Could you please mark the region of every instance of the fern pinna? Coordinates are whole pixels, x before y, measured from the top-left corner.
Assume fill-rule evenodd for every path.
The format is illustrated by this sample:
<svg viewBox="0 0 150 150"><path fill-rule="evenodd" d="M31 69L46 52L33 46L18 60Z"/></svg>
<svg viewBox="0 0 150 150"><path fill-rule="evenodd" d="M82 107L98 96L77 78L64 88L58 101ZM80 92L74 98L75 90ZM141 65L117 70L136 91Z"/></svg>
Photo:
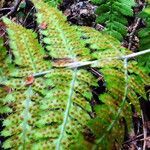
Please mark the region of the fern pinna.
<svg viewBox="0 0 150 150"><path fill-rule="evenodd" d="M129 17L133 16L133 12L132 7L135 6L135 1L133 0L91 0L94 4L98 5L97 12L96 10L97 16L97 22L101 24L105 25L104 33L105 32L111 35L120 40L122 40L124 36L125 36L127 32L127 28L126 26L128 22L127 19L127 17Z"/></svg>
<svg viewBox="0 0 150 150"><path fill-rule="evenodd" d="M124 119L129 123L129 129L132 125L130 116L131 116L130 104L132 103L138 107L138 95L146 99L144 88L148 78L146 74L140 69L135 61L128 62L128 93L124 94L126 86L126 81L124 75L124 61L116 59L109 58L122 56L131 52L120 46L118 41L110 36L100 33L93 29L86 27L77 27L71 26L66 22L66 18L56 9L41 1L32 0L37 10L37 21L40 27L43 23L45 27L39 29L42 38L39 45L36 33L17 24L6 18L2 19L7 27L7 31L9 38L9 44L12 51L12 57L8 57L6 50L4 50L4 54L1 59L0 66L5 69L1 69L1 80L5 74L5 78L0 85L0 104L3 111L1 112L4 116L3 123L4 128L0 134L6 139L3 143L3 149L31 149L35 150L48 149L88 149L112 149L115 143L122 143L124 134L123 124L121 120ZM77 63L101 59L90 67L103 74L103 79L106 83L106 91L99 95L99 102L93 104L93 89L99 87L98 80L94 74L90 72L88 66L81 67L69 66ZM114 122L112 130L108 130L112 122ZM46 59L48 55L50 59ZM123 99L127 101L122 102ZM117 118L115 116L119 114Z"/></svg>

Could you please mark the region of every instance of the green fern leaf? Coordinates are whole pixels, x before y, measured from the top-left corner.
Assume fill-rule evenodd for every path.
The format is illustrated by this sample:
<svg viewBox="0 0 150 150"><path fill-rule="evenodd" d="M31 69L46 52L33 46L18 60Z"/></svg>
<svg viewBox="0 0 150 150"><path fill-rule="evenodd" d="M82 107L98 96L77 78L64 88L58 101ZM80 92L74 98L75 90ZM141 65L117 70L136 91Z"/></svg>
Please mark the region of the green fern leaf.
<svg viewBox="0 0 150 150"><path fill-rule="evenodd" d="M93 3L98 5L97 11L96 12L98 16L97 18L97 22L102 24L106 25L106 29L105 32L113 36L121 41L123 40L123 36L125 36L127 32L126 26L127 24L127 16L133 16L133 12L132 7L136 5L135 4L134 0L122 1L124 0L106 0L104 1L94 0Z"/></svg>
<svg viewBox="0 0 150 150"><path fill-rule="evenodd" d="M140 44L139 50L141 51L147 49L149 49L150 47L150 37L149 39L150 33L150 29L149 31L150 25L150 5L149 2L147 6L139 16L140 17L143 19L146 25L146 27L141 29L140 30L138 33L138 34L140 41L139 46ZM150 72L150 55L148 54L146 55L145 55L142 57L139 56L138 59L142 67L143 65L146 69L149 74Z"/></svg>

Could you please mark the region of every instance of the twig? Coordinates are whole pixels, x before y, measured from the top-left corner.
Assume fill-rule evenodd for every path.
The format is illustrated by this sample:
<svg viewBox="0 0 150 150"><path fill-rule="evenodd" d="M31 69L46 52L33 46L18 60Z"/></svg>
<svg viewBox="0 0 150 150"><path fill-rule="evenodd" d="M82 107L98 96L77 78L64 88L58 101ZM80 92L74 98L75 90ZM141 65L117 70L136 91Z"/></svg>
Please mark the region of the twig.
<svg viewBox="0 0 150 150"><path fill-rule="evenodd" d="M146 50L140 52L134 53L128 55L117 57L111 57L97 60L93 61L88 61L84 62L80 61L82 62L75 62L64 65L63 67L72 68L82 67L85 66L95 64L95 65L101 61L106 60L122 59L124 59L122 60L127 59L128 59L142 55L149 53L150 53L150 49ZM48 71L45 71L33 74L34 78L35 77L41 76L47 74L51 72L51 70L46 70Z"/></svg>
<svg viewBox="0 0 150 150"><path fill-rule="evenodd" d="M131 33L129 35L129 40L128 49L131 49L132 45L132 42L134 41L132 41L136 31L139 25L141 20L143 19L136 17L134 23L135 24L132 29ZM145 7L145 3L144 5L143 2L140 0L138 0L137 3L139 6L142 6L142 11ZM134 14L136 15L140 12L136 13Z"/></svg>
<svg viewBox="0 0 150 150"><path fill-rule="evenodd" d="M12 7L8 7L10 8L1 8L0 11L10 10L14 8Z"/></svg>
<svg viewBox="0 0 150 150"><path fill-rule="evenodd" d="M139 141L139 139L137 139L143 137L143 134L141 134L137 136L127 141L126 141L123 143L124 145L130 143L134 141Z"/></svg>
<svg viewBox="0 0 150 150"><path fill-rule="evenodd" d="M28 13L25 18L23 22L23 25L25 25L27 19L31 13L32 11L35 7L33 6Z"/></svg>
<svg viewBox="0 0 150 150"><path fill-rule="evenodd" d="M131 33L129 35L129 40L128 49L131 49L132 45L133 36L134 36L138 26L139 26L141 19L142 18L136 18L135 20L135 24L133 28Z"/></svg>
<svg viewBox="0 0 150 150"><path fill-rule="evenodd" d="M128 59L142 55L149 53L150 53L150 49L148 49L146 50L134 53L133 53L125 56L119 57L123 59L128 58Z"/></svg>
<svg viewBox="0 0 150 150"><path fill-rule="evenodd" d="M141 115L142 115L143 129L144 138L143 145L143 150L146 150L146 140L145 140L147 137L147 130L145 126L144 115L142 110Z"/></svg>
<svg viewBox="0 0 150 150"><path fill-rule="evenodd" d="M9 10L11 10L4 16L8 16L14 13L18 8L22 0L16 0L14 6L9 8L4 8L0 9L0 11Z"/></svg>
<svg viewBox="0 0 150 150"><path fill-rule="evenodd" d="M122 59L128 59L136 57L142 55L149 53L150 53L150 49L146 50L140 52L134 53L128 55L116 57L110 57L106 58L93 61L79 62L74 62L66 65L66 67L71 68L80 67L88 65L96 64L100 62L101 61L107 60L110 61L115 59L119 59L117 60Z"/></svg>
<svg viewBox="0 0 150 150"><path fill-rule="evenodd" d="M150 136L147 137L139 140L141 141L145 140L144 141L150 140Z"/></svg>
<svg viewBox="0 0 150 150"><path fill-rule="evenodd" d="M7 16L12 14L16 11L20 4L22 0L16 0L15 4L13 8L7 15Z"/></svg>

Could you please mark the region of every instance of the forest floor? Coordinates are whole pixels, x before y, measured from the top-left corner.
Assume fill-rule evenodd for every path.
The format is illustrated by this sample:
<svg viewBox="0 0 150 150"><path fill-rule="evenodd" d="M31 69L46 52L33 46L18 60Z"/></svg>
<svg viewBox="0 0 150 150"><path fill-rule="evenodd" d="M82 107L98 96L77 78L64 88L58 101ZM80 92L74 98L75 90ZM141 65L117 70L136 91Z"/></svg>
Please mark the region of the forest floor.
<svg viewBox="0 0 150 150"><path fill-rule="evenodd" d="M104 26L96 23L96 16L95 11L97 7L92 4L87 0L63 0L63 2L59 7L59 9L63 11L64 15L67 17L68 21L72 24L88 26L93 27L98 30L100 31L104 29ZM127 149L134 150L142 150L143 144L147 145L148 149L150 149L150 101L145 101L147 102L141 102L141 109L143 116L142 118L138 117L136 111L135 111L132 117L133 118L134 132L130 134L130 138L126 141L124 141L123 145L124 149L129 150ZM30 29L37 30L37 25L35 21L35 17L34 15L35 11L34 7L30 1L28 0L10 0L4 1L6 0L0 0L0 17L4 16L5 15L12 19L13 20L21 24L25 27ZM133 17L128 19L128 32L124 39L122 43L123 46L128 48L134 52L136 52L139 44L139 40L135 32L144 26L144 22L136 17ZM7 48L8 44L8 41L6 33L5 26L1 20L0 23L0 37L3 37L5 40L5 45ZM137 0L138 6L135 8L133 8L135 14L140 12L144 6L144 0ZM146 138L145 136L146 133Z"/></svg>

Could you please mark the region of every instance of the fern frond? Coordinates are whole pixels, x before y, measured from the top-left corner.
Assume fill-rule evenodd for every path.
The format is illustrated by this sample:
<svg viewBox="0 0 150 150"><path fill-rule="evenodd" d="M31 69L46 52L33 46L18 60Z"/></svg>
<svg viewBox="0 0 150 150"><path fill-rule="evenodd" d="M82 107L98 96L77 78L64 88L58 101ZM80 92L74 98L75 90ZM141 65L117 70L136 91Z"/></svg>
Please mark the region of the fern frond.
<svg viewBox="0 0 150 150"><path fill-rule="evenodd" d="M98 0L92 0L93 3L98 5L97 12L98 17L97 18L97 22L105 25L106 27L104 31L105 32L110 35L111 35L116 38L120 40L121 41L126 34L127 32L127 26L126 28L127 22L127 16L133 16L133 12L132 7L136 5L135 4L134 0L126 0L128 1L120 0L104 0L106 1Z"/></svg>
<svg viewBox="0 0 150 150"><path fill-rule="evenodd" d="M15 58L14 63L20 67L21 69L22 70L18 72L16 68L16 71L15 69L14 76L21 77L30 75L37 72L38 71L44 71L45 69L49 69L49 68L46 61L43 60L44 54L45 53L43 49L38 42L37 38L36 40L37 35L30 30L27 30L23 28L23 27L12 22L6 18L3 19L8 28L7 27L7 32L11 40L10 41L10 46L13 50L13 53ZM16 42L19 40L21 42Z"/></svg>
<svg viewBox="0 0 150 150"><path fill-rule="evenodd" d="M61 58L69 58L72 60L70 61L75 61L79 59L85 59L86 61L86 57L89 58L89 50L85 48L84 47L83 43L80 41L80 37L76 33L74 28L68 25L70 24L66 23L66 17L62 16L62 13L56 9L51 7L51 11L50 11L47 9L45 9L49 6L45 3L37 3L35 2L34 4L38 11L37 16L37 21L40 25L41 24L44 22L47 24L47 28L45 30L41 30L40 32L43 36L47 36L43 38L42 41L47 45L46 48L49 52L49 54L51 57L56 59Z"/></svg>
<svg viewBox="0 0 150 150"><path fill-rule="evenodd" d="M90 126L92 131L99 137L103 137L109 126L113 119L114 120L122 101L124 94L125 83L124 76L124 69L122 60L116 60L110 59L117 56L120 57L123 55L131 53L130 51L120 46L120 43L115 39L111 37L104 34L99 34L99 31L92 30L86 27L83 27L79 29L86 44L91 50L93 57L100 60L98 64L93 65L98 71L102 73L106 82L107 91L99 96L100 101L104 104L96 107L97 117L89 122L89 126ZM126 102L124 107L120 115L120 119L125 117L128 124L129 130L132 126L132 122L130 117L132 113L131 110L131 103L135 106L137 111L140 113L139 99L139 95L146 99L144 85L149 84L149 77L145 73L138 65L135 61L129 61L128 66L128 92L126 96ZM123 135L124 130L118 121L113 128L102 141L100 144L100 148L105 149L111 149L114 142L110 143L113 139L119 141L124 138L119 135L119 139L113 137L117 137L117 131L120 131L120 135Z"/></svg>
<svg viewBox="0 0 150 150"><path fill-rule="evenodd" d="M29 148L34 149L39 148L54 149L54 147L67 149L73 143L77 141L78 133L83 132L86 127L87 122L91 119L90 113L92 110L90 103L92 95L90 87L94 85L98 86L97 82L91 82L95 78L87 71L81 69L77 71L65 69L52 69L50 74L49 74L43 78L37 78L30 88L26 87L23 78L24 78L37 72L41 72L50 68L49 62L43 59L44 55L43 49L37 42L35 33L29 30L27 30L5 18L4 21L7 26L7 29L10 40L10 46L13 50L14 58L14 64L17 65L14 69L14 73L11 73L6 85L12 88L14 90L9 94L9 98L13 97L13 102L9 104L5 101L5 105L11 105L11 114L4 120L3 124L6 128L2 131L2 135L6 137L11 136L8 140L6 140L3 146L5 149L10 148L21 148L25 149ZM70 36L78 37L75 32L69 33L71 29L68 24L64 23L68 26L62 25L62 29L60 29L54 25L53 28L57 31L56 34L52 34L49 39L53 41L54 37L59 44L52 46L50 55L54 58L66 58L75 59L76 55L80 56L78 50L81 49L81 55L85 55L82 50L85 50L85 54L87 50L80 42L80 37L76 45L71 37L69 41ZM54 16L56 13L56 21L60 14L55 8L49 16ZM59 56L56 52L55 46L59 47L63 54ZM18 39L20 43L17 42Z"/></svg>
<svg viewBox="0 0 150 150"><path fill-rule="evenodd" d="M109 132L112 134L106 134L105 138L98 145L99 149L111 149L116 140L120 143L122 143L124 130L121 122L123 117L131 127L131 118L127 116L132 113L130 109L130 103L136 104L138 110L138 101L139 95L145 98L144 86L147 81L147 76L138 66L134 61L129 62L128 67L128 79L129 87L128 92L125 97L124 92L126 88L126 81L124 77L124 61L110 58L131 53L130 51L120 46L120 42L112 37L101 33L93 29L86 27L77 28L69 25L66 20L58 10L39 0L40 1L32 0L37 10L37 21L39 25L43 23L47 26L39 30L41 35L43 36L40 42L47 48L44 50L36 38L36 33L26 29L8 19L4 18L8 33L10 46L14 57L12 60L13 67L9 70L10 72L7 76L8 80L3 84L7 87L11 88L11 92L5 92L4 88L0 88L0 98L2 105L3 112L6 116L3 122L4 130L0 133L7 138L3 144L4 149L50 149L74 149L78 148L91 149L108 129L111 123L115 121L114 127ZM93 89L99 87L97 78L90 72L88 67L76 68L67 68L66 65L72 62L85 61L90 61L93 60L101 60L100 62L92 66L98 71L103 74L104 81L106 84L106 91L99 95L99 101L97 105L92 105L93 93ZM46 75L38 76L33 75L47 70L49 70ZM44 59L45 54L50 56L49 60ZM122 110L119 114L116 119L117 110ZM2 58L0 64L3 64L4 60ZM125 107L122 106L122 99L124 104ZM92 136L92 141L88 138ZM27 80L31 80L30 84ZM139 89L139 84L142 87ZM104 59L106 57L109 59Z"/></svg>
<svg viewBox="0 0 150 150"><path fill-rule="evenodd" d="M39 112L38 108L39 106L37 101L44 98L39 95L43 95L45 87L43 78L39 78L34 82L33 86L28 88L26 84L26 80L25 78L39 71L43 71L46 69L50 69L51 65L43 59L44 55L45 55L43 49L38 42L36 38L36 34L31 31L32 30L27 30L21 26L13 22L6 18L2 18L7 27L7 32L9 36L10 40L10 47L14 56L12 64L14 66L10 69L10 73L6 75L7 79L4 86L11 89L10 91L7 91L5 97L3 96L2 102L3 104L2 109L8 106L9 110L2 113L10 113L3 123L4 129L1 134L5 137L11 136L4 144L3 146L5 149L10 148L15 148L26 149L26 145L32 145L31 138L32 133L31 132L33 128L36 128L32 121L32 117L35 116L34 119L39 117L35 115ZM34 99L33 96L37 96L37 99Z"/></svg>

